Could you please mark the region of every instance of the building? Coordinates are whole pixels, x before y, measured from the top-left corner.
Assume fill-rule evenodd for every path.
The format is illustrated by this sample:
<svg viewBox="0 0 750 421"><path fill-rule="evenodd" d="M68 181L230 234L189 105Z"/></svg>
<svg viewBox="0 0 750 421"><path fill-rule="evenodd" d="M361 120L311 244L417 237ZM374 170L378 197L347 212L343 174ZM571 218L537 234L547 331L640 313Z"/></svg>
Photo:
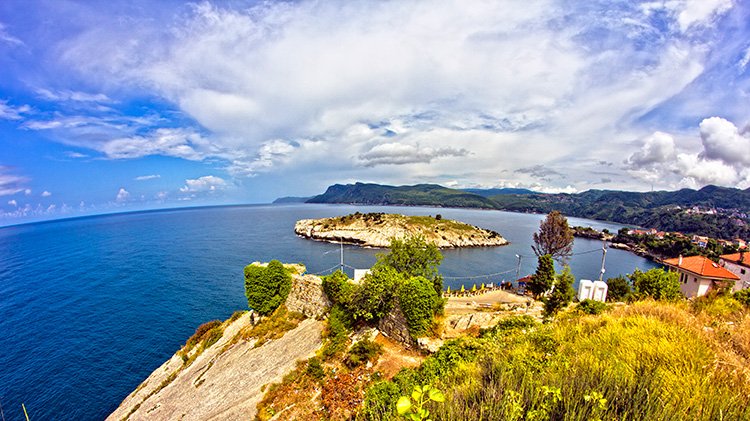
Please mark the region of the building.
<svg viewBox="0 0 750 421"><path fill-rule="evenodd" d="M720 265L740 278L735 284L733 291L734 292L744 289L750 288L750 252L741 252L739 253L729 254L720 256Z"/></svg>
<svg viewBox="0 0 750 421"><path fill-rule="evenodd" d="M746 247L746 242L743 240L738 238L733 240L733 244L737 246L739 250L740 249L745 249Z"/></svg>
<svg viewBox="0 0 750 421"><path fill-rule="evenodd" d="M681 256L677 258L664 260L663 263L669 267L669 271L679 273L680 287L684 297L691 298L704 295L713 289L725 286L730 286L737 282L740 278L736 275L718 264L703 256L693 256L684 258Z"/></svg>

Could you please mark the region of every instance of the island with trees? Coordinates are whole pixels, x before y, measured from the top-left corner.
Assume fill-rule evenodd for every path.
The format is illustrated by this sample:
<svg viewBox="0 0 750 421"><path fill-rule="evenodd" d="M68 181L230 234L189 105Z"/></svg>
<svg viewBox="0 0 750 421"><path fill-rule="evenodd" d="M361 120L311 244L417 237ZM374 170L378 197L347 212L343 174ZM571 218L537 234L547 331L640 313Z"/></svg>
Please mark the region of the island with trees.
<svg viewBox="0 0 750 421"><path fill-rule="evenodd" d="M303 237L318 240L349 243L365 246L383 248L390 247L392 238L403 238L409 236L422 236L428 243L433 243L439 248L480 247L505 245L509 242L496 232L453 220L445 219L439 214L432 216L408 216L397 214L373 213L362 214L358 212L347 216L317 219L306 219L298 221L295 226L295 233Z"/></svg>

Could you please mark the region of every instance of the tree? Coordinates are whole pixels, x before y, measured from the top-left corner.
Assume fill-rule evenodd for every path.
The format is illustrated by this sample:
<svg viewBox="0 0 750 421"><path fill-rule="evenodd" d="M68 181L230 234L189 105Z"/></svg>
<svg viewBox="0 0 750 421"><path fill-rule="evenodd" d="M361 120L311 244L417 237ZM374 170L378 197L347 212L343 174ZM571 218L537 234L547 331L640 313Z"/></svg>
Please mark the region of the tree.
<svg viewBox="0 0 750 421"><path fill-rule="evenodd" d="M391 267L408 278L421 276L433 282L436 292L442 293L442 278L438 273L438 268L444 258L434 243L428 243L422 235L413 235L402 238L391 238L390 253L384 255L380 253L377 257L377 261L376 268L383 265Z"/></svg>
<svg viewBox="0 0 750 421"><path fill-rule="evenodd" d="M649 297L658 300L674 300L682 297L679 280L679 276L677 272L666 272L662 269L652 269L644 273L639 270L635 270L632 274L628 276L632 283L633 287L633 294L639 299Z"/></svg>
<svg viewBox="0 0 750 421"><path fill-rule="evenodd" d="M569 226L566 218L558 211L554 211L547 215L546 219L540 223L540 227L539 232L533 234L533 238L534 244L532 248L537 256L549 255L555 260L562 264L566 262L572 254L572 248L574 240L573 232Z"/></svg>
<svg viewBox="0 0 750 421"><path fill-rule="evenodd" d="M355 287L351 295L351 310L355 319L362 319L366 321L377 321L388 313L392 307L399 288L403 282L404 276L391 267L387 266L381 266L363 278L362 283Z"/></svg>
<svg viewBox="0 0 750 421"><path fill-rule="evenodd" d="M245 281L245 290L249 307L260 314L265 315L270 314L286 300L291 288L291 277L283 265L277 260L273 260L265 267L253 265L249 265L244 269Z"/></svg>
<svg viewBox="0 0 750 421"><path fill-rule="evenodd" d="M571 301L575 295L575 291L572 287L572 283L574 282L574 278L570 271L570 268L566 266L561 274L557 276L557 279L554 285L554 288L550 296L545 299L544 304L544 312L547 317L555 314L561 309L565 308Z"/></svg>
<svg viewBox="0 0 750 421"><path fill-rule="evenodd" d="M528 282L527 287L536 298L548 291L553 285L555 278L555 272L553 260L550 255L538 256L538 265L535 273Z"/></svg>
<svg viewBox="0 0 750 421"><path fill-rule="evenodd" d="M614 278L609 278L606 282L608 286L607 297L607 301L615 302L620 301L624 299L631 293L631 289L630 282L623 275L619 275Z"/></svg>

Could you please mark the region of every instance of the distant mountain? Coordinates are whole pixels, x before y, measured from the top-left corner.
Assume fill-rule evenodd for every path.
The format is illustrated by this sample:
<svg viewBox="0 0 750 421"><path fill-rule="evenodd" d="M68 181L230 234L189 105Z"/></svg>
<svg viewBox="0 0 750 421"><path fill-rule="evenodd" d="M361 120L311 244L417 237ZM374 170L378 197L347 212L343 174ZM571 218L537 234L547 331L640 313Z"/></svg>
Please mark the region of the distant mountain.
<svg viewBox="0 0 750 421"><path fill-rule="evenodd" d="M491 189L460 189L463 191L476 194L485 197L490 197L499 195L510 194L526 194L535 193L534 191L526 189L516 188L502 188L500 189L496 188Z"/></svg>
<svg viewBox="0 0 750 421"><path fill-rule="evenodd" d="M391 186L375 184L356 183L345 185L338 184L330 186L324 194L313 197L306 203L338 203L349 204L382 205L427 206L467 208L496 209L495 203L490 199L476 194L448 188L432 184L423 184L411 186Z"/></svg>
<svg viewBox="0 0 750 421"><path fill-rule="evenodd" d="M299 197L287 196L289 197L285 197L279 198L273 201L273 204L278 204L299 203L304 203L310 199L312 197Z"/></svg>
<svg viewBox="0 0 750 421"><path fill-rule="evenodd" d="M699 190L683 189L678 191L634 192L607 190L592 190L575 194L543 194L521 189L518 193L505 189L478 189L456 190L432 184L423 184L411 186L391 186L375 184L356 183L345 185L331 185L324 194L310 198L306 203L325 203L448 207L494 209L521 212L548 213L556 210L570 217L579 217L647 227L659 230L704 235L715 238L732 239L737 238L750 239L750 229L747 216L750 212L750 189L743 190L716 186L707 186ZM713 208L724 209L714 214L685 212L684 210L696 206L705 209Z"/></svg>

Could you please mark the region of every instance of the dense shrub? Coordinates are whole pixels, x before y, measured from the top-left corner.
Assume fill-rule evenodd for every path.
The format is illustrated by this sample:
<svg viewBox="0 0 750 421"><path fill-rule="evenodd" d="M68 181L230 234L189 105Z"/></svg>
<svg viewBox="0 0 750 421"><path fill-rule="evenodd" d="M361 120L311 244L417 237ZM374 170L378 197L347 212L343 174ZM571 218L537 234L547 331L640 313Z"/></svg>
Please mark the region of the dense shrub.
<svg viewBox="0 0 750 421"><path fill-rule="evenodd" d="M429 243L420 235L413 235L402 239L396 238L391 238L390 251L387 255L377 255L378 261L376 266L387 266L394 269L408 278L411 277L421 276L431 281L437 294L441 294L443 286L442 279L438 272L438 268L443 260L442 254L434 243Z"/></svg>
<svg viewBox="0 0 750 421"><path fill-rule="evenodd" d="M341 355L346 348L347 343L349 339L348 335L351 330L351 322L348 314L341 306L336 304L331 308L327 322L325 334L326 341L320 355L326 360L333 359Z"/></svg>
<svg viewBox="0 0 750 421"><path fill-rule="evenodd" d="M332 274L322 278L322 286L326 295L332 303L347 306L351 301L354 284L352 284L346 274L338 270Z"/></svg>
<svg viewBox="0 0 750 421"><path fill-rule="evenodd" d="M682 297L679 281L679 276L677 272L666 272L662 269L652 269L644 273L636 269L632 274L628 275L633 285L633 294L637 300L649 297L656 300L674 300Z"/></svg>
<svg viewBox="0 0 750 421"><path fill-rule="evenodd" d="M631 288L630 283L626 277L622 275L618 275L617 277L613 278L609 278L606 282L608 286L607 295L607 301L615 302L619 301L626 300L631 293Z"/></svg>
<svg viewBox="0 0 750 421"><path fill-rule="evenodd" d="M355 319L367 321L375 322L387 314L393 306L393 301L397 294L399 286L403 281L403 276L394 269L387 266L381 266L363 278L362 282L359 286L355 287L352 293L351 308L352 314Z"/></svg>
<svg viewBox="0 0 750 421"><path fill-rule="evenodd" d="M424 335L431 323L436 310L436 303L439 297L433 288L432 282L422 276L418 276L404 280L399 289L399 298L401 309L407 321L410 335L414 338Z"/></svg>
<svg viewBox="0 0 750 421"><path fill-rule="evenodd" d="M532 316L526 315L519 316L512 316L501 320L493 327L482 330L480 337L484 338L497 337L508 334L512 334L516 331L529 330L537 326L538 324Z"/></svg>
<svg viewBox="0 0 750 421"><path fill-rule="evenodd" d="M196 330L194 334L190 337L186 343L186 348L192 348L201 342L208 333L217 327L221 328L222 322L218 320L214 320L205 323L199 326Z"/></svg>
<svg viewBox="0 0 750 421"><path fill-rule="evenodd" d="M593 315L597 315L602 313L608 309L608 306L604 303L596 300L586 299L579 303L575 308L578 311L585 314Z"/></svg>
<svg viewBox="0 0 750 421"><path fill-rule="evenodd" d="M249 307L262 315L269 315L285 301L291 288L291 278L289 274L282 264L278 260L273 260L265 267L253 265L249 265L244 269L245 281L245 291Z"/></svg>
<svg viewBox="0 0 750 421"><path fill-rule="evenodd" d="M376 343L370 340L369 336L365 336L359 341L355 343L349 350L344 362L350 368L354 368L360 365L365 364L368 362L376 362L378 357L382 354L382 345Z"/></svg>
<svg viewBox="0 0 750 421"><path fill-rule="evenodd" d="M306 374L312 378L319 381L325 377L325 372L323 367L319 358L313 357L308 360L308 364L306 370Z"/></svg>
<svg viewBox="0 0 750 421"><path fill-rule="evenodd" d="M746 290L742 290L735 292L732 296L733 298L741 303L746 306L750 307L750 289L744 289Z"/></svg>

